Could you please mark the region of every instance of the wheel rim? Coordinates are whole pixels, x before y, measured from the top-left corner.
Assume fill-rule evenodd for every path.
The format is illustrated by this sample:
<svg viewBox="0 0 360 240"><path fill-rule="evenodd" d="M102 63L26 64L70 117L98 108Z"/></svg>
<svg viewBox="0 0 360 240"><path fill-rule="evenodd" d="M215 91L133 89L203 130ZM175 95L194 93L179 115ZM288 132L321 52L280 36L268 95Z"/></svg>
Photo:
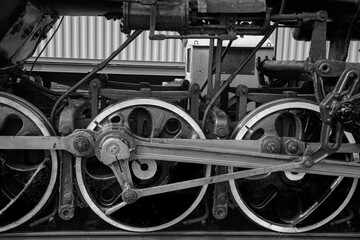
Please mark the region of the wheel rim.
<svg viewBox="0 0 360 240"><path fill-rule="evenodd" d="M76 168L77 181L81 192L85 200L93 211L104 220L116 227L130 231L145 232L163 229L176 224L190 214L199 203L205 193L207 186L174 192L146 197L140 199L134 203L125 206L109 216L103 210L116 204L122 204L122 200L118 196L122 192L112 173L105 165L101 166L96 158L77 159ZM104 126L109 122L125 120L125 125L135 134L144 137L177 138L205 138L200 128L190 116L178 107L162 101L153 99L136 99L112 105L99 114L90 124L88 128L97 131L100 125ZM210 176L210 166L206 165L185 164L177 163L173 166L166 166L165 162L157 162L151 159L144 168L144 162L134 161L130 163L134 182L138 188L149 187L201 177ZM94 186L106 181L114 183L97 191ZM192 168L196 173L187 170ZM93 169L97 169L94 173Z"/></svg>
<svg viewBox="0 0 360 240"><path fill-rule="evenodd" d="M0 204L0 231L5 231L16 227L24 223L36 215L44 206L48 201L53 191L56 182L58 167L56 151L12 150L0 150L1 168L0 193L1 197ZM34 136L38 135L47 136L53 135L53 131L50 124L45 117L34 106L22 99L10 94L4 93L0 93L0 136L23 136L30 135Z"/></svg>
<svg viewBox="0 0 360 240"><path fill-rule="evenodd" d="M341 212L350 200L359 180L350 178L321 176L308 174L299 174L288 172L280 172L253 178L229 181L232 195L242 211L254 222L264 227L275 231L287 233L308 231L319 227L329 222ZM320 122L318 106L311 102L294 99L284 99L265 104L252 112L239 123L232 134L232 139L257 139L267 134L287 137L295 137L305 141L319 141L319 128L315 127L322 123ZM346 155L336 156L336 158L357 161L359 157L358 154ZM345 133L346 141L354 143L354 137L349 133ZM292 124L279 124L275 122L281 117ZM237 169L230 167L228 171L233 172ZM311 122L313 131L308 131ZM280 129L275 125L281 125ZM294 120L289 120L293 116ZM267 122L267 118L272 119Z"/></svg>

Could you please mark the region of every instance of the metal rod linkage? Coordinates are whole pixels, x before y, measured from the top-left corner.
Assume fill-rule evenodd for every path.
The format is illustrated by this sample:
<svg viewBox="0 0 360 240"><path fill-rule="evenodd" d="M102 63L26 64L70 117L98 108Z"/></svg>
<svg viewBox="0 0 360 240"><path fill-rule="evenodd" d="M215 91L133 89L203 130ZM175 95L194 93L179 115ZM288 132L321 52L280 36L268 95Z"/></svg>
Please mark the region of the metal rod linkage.
<svg viewBox="0 0 360 240"><path fill-rule="evenodd" d="M51 112L50 119L51 123L53 123L55 117L56 111L60 103L65 99L72 93L76 91L78 88L91 79L91 77L95 75L98 72L105 68L108 63L112 60L124 49L135 39L142 33L142 30L136 30L133 34L128 37L124 43L107 58L104 61L99 64L90 72L64 94L57 100L53 107Z"/></svg>

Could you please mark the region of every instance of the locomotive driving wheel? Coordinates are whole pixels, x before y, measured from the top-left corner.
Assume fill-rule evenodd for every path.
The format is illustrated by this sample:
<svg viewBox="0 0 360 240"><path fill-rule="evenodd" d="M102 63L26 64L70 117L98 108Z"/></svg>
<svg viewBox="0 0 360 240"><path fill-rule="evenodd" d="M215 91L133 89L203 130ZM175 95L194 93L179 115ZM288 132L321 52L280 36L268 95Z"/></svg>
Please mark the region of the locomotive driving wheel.
<svg viewBox="0 0 360 240"><path fill-rule="evenodd" d="M290 172L275 172L270 174L249 178L229 181L232 195L240 208L252 221L264 227L275 231L287 233L308 231L319 227L329 222L341 212L350 200L358 183L357 179L351 178L328 176ZM244 139L254 140L269 136L297 138L301 141L310 142L320 142L321 122L318 106L310 102L293 99L283 99L265 104L256 109L247 116L237 125L232 136L233 139ZM345 161L358 161L358 154L333 154L328 158ZM343 142L355 143L354 137L349 133L345 133ZM229 172L242 170L230 167Z"/></svg>
<svg viewBox="0 0 360 240"><path fill-rule="evenodd" d="M92 210L105 221L116 227L127 230L141 232L155 231L169 227L177 223L190 214L199 203L205 193L207 185L179 191L156 195L141 198L132 203L126 202L122 199L123 188L110 167L102 163L96 156L86 158L78 159L76 165L76 172L79 188L84 198ZM93 120L88 129L103 133L119 126L130 130L131 134L145 138L181 138L186 139L205 138L203 133L197 124L189 115L179 108L163 101L152 99L134 99L109 106ZM129 176L132 180L132 188L147 188L209 176L211 167L207 165L161 161L137 159L128 162Z"/></svg>
<svg viewBox="0 0 360 240"><path fill-rule="evenodd" d="M20 150L21 146L16 150L0 150L0 232L14 228L34 217L44 206L48 201L54 188L57 176L58 166L56 152L52 150L48 151L36 150ZM3 136L49 136L53 134L53 130L47 120L34 106L22 99L11 94L0 92L0 138Z"/></svg>

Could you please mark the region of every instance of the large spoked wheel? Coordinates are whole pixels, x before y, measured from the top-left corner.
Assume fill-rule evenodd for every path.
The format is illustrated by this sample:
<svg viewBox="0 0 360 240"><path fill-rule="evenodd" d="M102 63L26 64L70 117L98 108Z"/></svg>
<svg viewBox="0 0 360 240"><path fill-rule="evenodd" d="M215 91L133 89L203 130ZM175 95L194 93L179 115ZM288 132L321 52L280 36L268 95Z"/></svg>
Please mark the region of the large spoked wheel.
<svg viewBox="0 0 360 240"><path fill-rule="evenodd" d="M58 168L57 155L55 151L29 150L0 150L0 232L8 230L16 227L27 221L38 213L48 201L54 188L56 181ZM3 136L49 136L53 134L50 123L47 120L36 108L24 100L10 94L0 92L0 138Z"/></svg>
<svg viewBox="0 0 360 240"><path fill-rule="evenodd" d="M144 232L159 230L169 227L177 223L190 214L199 203L205 193L207 186L200 187L141 198L131 204L126 204L121 197L122 188L109 167L102 164L95 156L79 159L76 164L76 172L79 188L84 198L93 211L105 221L119 228L131 231ZM95 131L101 131L114 124L120 124L128 128L135 135L146 138L179 138L188 139L205 138L200 128L190 116L178 107L162 101L153 99L134 99L109 106L92 121L88 128ZM136 160L129 163L132 180L135 188L146 188L209 176L211 167L207 165L149 160ZM121 207L114 212L107 211L116 205Z"/></svg>
<svg viewBox="0 0 360 240"><path fill-rule="evenodd" d="M244 179L230 181L231 192L235 200L243 212L256 223L264 227L275 231L287 233L308 231L319 227L329 222L341 212L350 200L358 183L358 179L289 172L276 172L270 174ZM320 141L321 123L318 105L310 102L293 99L284 99L265 104L252 112L239 123L234 132L233 139L243 139L256 140L268 135L283 137L294 137L307 142L316 142ZM346 161L358 161L358 154L333 154L329 158ZM343 141L352 143L356 142L351 134L346 133ZM230 173L241 169L229 168Z"/></svg>

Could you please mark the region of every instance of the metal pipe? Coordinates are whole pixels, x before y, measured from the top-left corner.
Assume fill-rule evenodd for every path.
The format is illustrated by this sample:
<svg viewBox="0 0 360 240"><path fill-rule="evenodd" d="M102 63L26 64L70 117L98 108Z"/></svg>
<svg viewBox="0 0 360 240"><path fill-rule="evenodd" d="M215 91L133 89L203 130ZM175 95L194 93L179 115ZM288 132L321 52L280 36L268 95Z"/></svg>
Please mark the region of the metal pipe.
<svg viewBox="0 0 360 240"><path fill-rule="evenodd" d="M208 68L208 76L207 80L208 84L208 88L207 91L208 95L212 97L214 93L213 84L213 80L212 76L213 74L212 69L213 65L214 45L214 39L210 39L209 47L209 51Z"/></svg>
<svg viewBox="0 0 360 240"><path fill-rule="evenodd" d="M238 73L242 70L251 59L271 35L277 27L279 23L279 21L275 22L271 29L262 39L258 44L242 63L234 73L229 76L229 78L228 78L217 92L205 110L202 122L202 130L205 130L205 128L207 117L211 108L215 103L217 99L222 93L231 83L235 78ZM280 15L284 10L284 8L286 0L282 0L282 3L280 9Z"/></svg>
<svg viewBox="0 0 360 240"><path fill-rule="evenodd" d="M109 56L109 57L99 64L89 73L84 77L76 84L71 88L57 100L53 107L51 112L50 119L51 123L54 123L55 114L58 107L61 102L68 97L71 93L75 92L78 88L91 79L94 75L100 71L112 60L137 37L142 33L142 30L136 30L133 34L129 36L123 44Z"/></svg>
<svg viewBox="0 0 360 240"><path fill-rule="evenodd" d="M184 225L189 225L194 224L200 222L203 224L205 224L206 220L209 216L210 211L209 210L207 202L207 199L204 199L205 208L205 212L204 215L194 219L187 220L182 222Z"/></svg>
<svg viewBox="0 0 360 240"><path fill-rule="evenodd" d="M307 65L306 67L307 62L305 61L281 61L267 60L261 63L261 70L273 72L282 72L287 71L298 74L299 73L305 73Z"/></svg>
<svg viewBox="0 0 360 240"><path fill-rule="evenodd" d="M215 57L215 64L216 68L215 77L214 86L214 90L217 91L220 89L221 81L221 59L222 45L222 41L223 40L219 39L217 41L217 47Z"/></svg>
<svg viewBox="0 0 360 240"><path fill-rule="evenodd" d="M227 46L223 52L222 53L221 58L221 62L222 62L227 54L228 50L230 49L233 42L233 40L230 40ZM201 94L207 85L208 83L208 82L207 78L206 80L203 85L202 84L201 91L200 90ZM214 74L216 70L216 66L217 65L213 66L212 73L213 74Z"/></svg>
<svg viewBox="0 0 360 240"><path fill-rule="evenodd" d="M346 61L347 57L348 57L348 53L351 39L353 28L359 14L360 10L360 6L358 6L358 7L352 21L351 22L348 29L347 35L345 41L345 45L343 54L341 58L341 61Z"/></svg>
<svg viewBox="0 0 360 240"><path fill-rule="evenodd" d="M205 130L205 126L207 117L211 108L222 93L231 83L240 72L252 58L261 47L274 31L276 28L277 24L274 24L271 30L267 33L253 50L236 70L233 74L231 74L214 96L206 109L204 113L202 124L202 129Z"/></svg>

